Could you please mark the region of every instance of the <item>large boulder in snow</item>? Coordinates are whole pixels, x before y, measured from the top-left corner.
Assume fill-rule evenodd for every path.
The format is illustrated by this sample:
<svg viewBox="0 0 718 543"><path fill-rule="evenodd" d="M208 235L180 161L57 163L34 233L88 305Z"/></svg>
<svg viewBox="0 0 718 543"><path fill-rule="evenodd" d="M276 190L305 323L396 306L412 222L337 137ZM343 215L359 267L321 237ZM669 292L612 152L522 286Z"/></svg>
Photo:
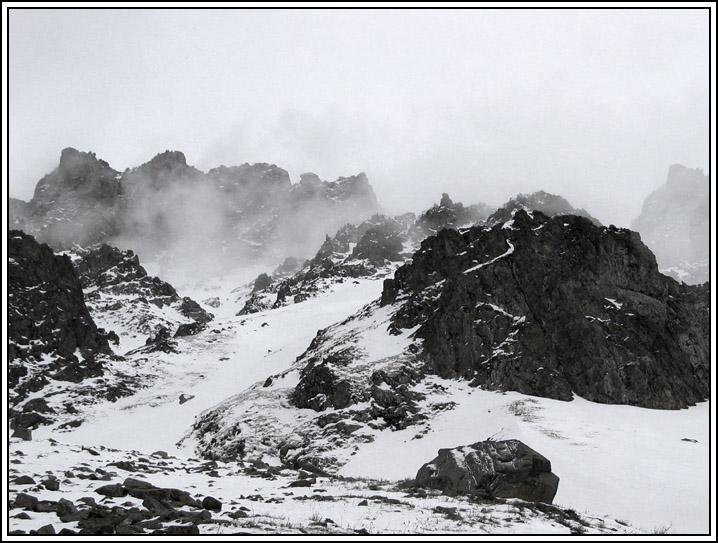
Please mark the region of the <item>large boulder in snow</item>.
<svg viewBox="0 0 718 543"><path fill-rule="evenodd" d="M471 445L449 449L440 449L437 457L420 468L416 477L416 485L438 489L449 495L464 493L486 497L518 498L528 501L551 503L558 489L559 477L552 473L550 461L540 454L518 440L476 442Z"/></svg>

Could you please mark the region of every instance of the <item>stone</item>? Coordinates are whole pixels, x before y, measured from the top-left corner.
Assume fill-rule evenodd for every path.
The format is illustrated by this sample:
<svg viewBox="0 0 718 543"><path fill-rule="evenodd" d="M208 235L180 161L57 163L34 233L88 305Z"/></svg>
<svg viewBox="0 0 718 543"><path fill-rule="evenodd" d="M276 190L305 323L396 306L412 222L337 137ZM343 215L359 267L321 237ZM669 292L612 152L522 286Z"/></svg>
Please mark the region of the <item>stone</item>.
<svg viewBox="0 0 718 543"><path fill-rule="evenodd" d="M109 485L105 485L95 489L95 492L104 496L111 497L123 497L128 494L128 490L120 484L113 484Z"/></svg>
<svg viewBox="0 0 718 543"><path fill-rule="evenodd" d="M449 449L440 449L437 457L420 468L416 476L416 485L440 490L448 495L467 494L488 498L517 498L527 501L551 503L558 488L559 478L551 472L551 461L518 440L476 442L471 445Z"/></svg>
<svg viewBox="0 0 718 543"><path fill-rule="evenodd" d="M60 487L60 483L58 479L53 477L52 478L48 478L43 481L42 484L47 490L54 491L58 491Z"/></svg>
<svg viewBox="0 0 718 543"><path fill-rule="evenodd" d="M22 508L26 510L34 511L37 507L39 502L38 498L24 493L18 493L15 498L13 507L18 508Z"/></svg>
<svg viewBox="0 0 718 543"><path fill-rule="evenodd" d="M36 484L36 482L32 477L25 475L21 475L23 476L16 477L13 481L14 484L19 485L32 485Z"/></svg>
<svg viewBox="0 0 718 543"><path fill-rule="evenodd" d="M511 390L526 394L570 401L575 394L591 401L663 409L680 409L705 400L710 394L710 288L684 285L659 273L655 258L637 233L613 227L600 227L584 217L568 215L547 216L538 211L516 210L507 221L489 218L490 227L478 226L461 232L446 229L426 239L411 261L398 269L392 279L385 281L381 304L393 304L400 297L404 300L391 319L401 331L419 326L414 337L423 340L421 357L426 363L424 370L444 378L466 379L489 390Z"/></svg>
<svg viewBox="0 0 718 543"><path fill-rule="evenodd" d="M222 503L217 499L210 496L206 496L201 502L204 509L215 511L220 511L222 508Z"/></svg>
<svg viewBox="0 0 718 543"><path fill-rule="evenodd" d="M39 528L36 532L39 535L52 535L56 534L56 532L52 524L48 524Z"/></svg>

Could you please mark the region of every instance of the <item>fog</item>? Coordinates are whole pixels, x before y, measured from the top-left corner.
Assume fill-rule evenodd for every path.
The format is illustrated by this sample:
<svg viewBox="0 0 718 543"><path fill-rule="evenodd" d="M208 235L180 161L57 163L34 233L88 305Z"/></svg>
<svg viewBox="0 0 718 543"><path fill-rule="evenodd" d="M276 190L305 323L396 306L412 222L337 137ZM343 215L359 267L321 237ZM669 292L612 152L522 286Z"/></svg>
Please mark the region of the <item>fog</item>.
<svg viewBox="0 0 718 543"><path fill-rule="evenodd" d="M498 205L520 192L543 190L562 195L606 224L628 225L639 215L644 198L664 182L671 163L709 170L709 41L708 10L534 10L156 10L12 9L9 14L8 193L29 201L38 180L57 166L59 151L68 146L95 153L119 171L142 164L164 149L182 150L190 164L205 172L217 166L261 162L278 164L297 183L301 173L311 171L328 180L365 171L383 209L389 213L424 210L447 191L455 201Z"/></svg>

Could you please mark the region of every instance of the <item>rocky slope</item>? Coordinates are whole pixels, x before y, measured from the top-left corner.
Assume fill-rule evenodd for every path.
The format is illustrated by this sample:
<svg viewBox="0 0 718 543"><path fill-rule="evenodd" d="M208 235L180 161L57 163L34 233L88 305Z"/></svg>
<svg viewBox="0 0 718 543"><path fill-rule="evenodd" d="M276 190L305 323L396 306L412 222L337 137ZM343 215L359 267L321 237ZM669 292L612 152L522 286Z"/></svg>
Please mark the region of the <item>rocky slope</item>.
<svg viewBox="0 0 718 543"><path fill-rule="evenodd" d="M91 314L104 327L114 332L124 352L140 344L146 345L145 349L150 348L173 349L173 343L170 338L198 334L214 317L189 297L180 297L173 286L157 277L149 276L140 264L139 259L132 251L125 251L103 244L84 249L80 248L65 252L71 259L85 293L85 299Z"/></svg>
<svg viewBox="0 0 718 543"><path fill-rule="evenodd" d="M153 374L144 364L148 352L178 352L178 338L199 334L214 317L188 297L181 298L172 286L157 278L148 276L136 255L103 244L56 255L46 244L39 244L30 236L20 231L10 231L8 243L8 379L12 425L17 428L31 429L56 422L77 427L91 404L109 399L113 401L151 383ZM126 357L115 355L114 349Z"/></svg>
<svg viewBox="0 0 718 543"><path fill-rule="evenodd" d="M327 290L334 283L361 277L382 277L394 272L399 265L409 259L424 238L446 228L455 228L483 222L488 215L489 207L482 203L466 207L460 202L454 203L447 194L443 194L440 202L418 216L410 213L391 218L376 214L357 226L350 224L343 225L333 237L327 236L315 256L300 267L297 259L289 259L269 275L265 273L258 277L244 306L238 314L246 314L300 302Z"/></svg>
<svg viewBox="0 0 718 543"><path fill-rule="evenodd" d="M381 304L402 304L392 321L399 330L419 326L416 336L424 340L423 353L429 370L439 375L473 380L476 385L568 400L575 394L594 401L629 404L655 408L681 408L707 398L709 387L709 292L707 288L688 288L659 273L654 257L636 234L625 229L600 228L580 216L561 216L550 219L541 213L518 210L512 219L489 228L475 227L462 234L448 229L425 241L411 263L399 269L394 278L386 282Z"/></svg>
<svg viewBox="0 0 718 543"><path fill-rule="evenodd" d="M679 164L673 164L669 170L666 183L648 196L644 202L641 214L632 222L632 228L640 233L643 241L654 252L660 268L663 272L689 284L700 284L709 280L709 239L710 235L709 182L708 176L703 174L702 170L687 168Z"/></svg>
<svg viewBox="0 0 718 543"><path fill-rule="evenodd" d="M47 414L53 412L43 397L54 383L78 383L99 378L104 374L105 364L112 355L107 333L96 326L85 304L81 285L69 258L55 255L47 245L40 245L31 237L20 231L10 231L8 235L8 273L7 284L8 314L8 389L11 409L9 415L16 427L32 428L48 420ZM98 387L98 395L120 393Z"/></svg>
<svg viewBox="0 0 718 543"><path fill-rule="evenodd" d="M226 401L197 419L192 436L203 456L226 459L276 454L287 465L321 472L338 470L348 457L385 431L415 427L419 437L439 414L454 407L440 380L460 379L487 390L506 390L569 401L576 395L597 402L677 409L705 400L709 393L709 293L707 288L684 286L658 272L655 259L633 231L595 226L589 219L570 215L553 217L518 209L504 223L490 217L487 225L461 231L446 229L422 242L421 249L385 283L382 297L346 320L320 331L305 352L287 370Z"/></svg>

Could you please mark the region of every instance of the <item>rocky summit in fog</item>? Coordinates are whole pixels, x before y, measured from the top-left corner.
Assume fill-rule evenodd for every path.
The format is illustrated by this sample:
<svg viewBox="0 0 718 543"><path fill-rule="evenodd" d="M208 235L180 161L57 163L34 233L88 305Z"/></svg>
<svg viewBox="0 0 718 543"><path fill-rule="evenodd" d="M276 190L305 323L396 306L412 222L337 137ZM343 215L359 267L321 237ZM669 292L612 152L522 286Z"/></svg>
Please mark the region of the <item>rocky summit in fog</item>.
<svg viewBox="0 0 718 543"><path fill-rule="evenodd" d="M659 267L663 272L689 284L700 284L709 280L710 264L710 192L709 178L699 169L691 169L675 163L669 169L666 182L648 196L644 202L641 214L632 222L632 228L640 233L643 241L655 254Z"/></svg>
<svg viewBox="0 0 718 543"><path fill-rule="evenodd" d="M291 248L296 255L306 256L312 252L325 236L347 222L359 222L380 210L372 188L365 174L340 178L333 182L323 181L313 173L302 174L299 184L292 184L287 172L275 165L259 164L215 168L205 173L187 164L185 156L180 151L165 151L139 167L118 172L93 154L69 148L62 151L59 166L39 181L32 200L28 202L12 199L10 203L10 224L59 249L107 241L134 250L145 258L161 257L169 268L200 268L204 265L215 272L222 271L258 257L279 258Z"/></svg>

